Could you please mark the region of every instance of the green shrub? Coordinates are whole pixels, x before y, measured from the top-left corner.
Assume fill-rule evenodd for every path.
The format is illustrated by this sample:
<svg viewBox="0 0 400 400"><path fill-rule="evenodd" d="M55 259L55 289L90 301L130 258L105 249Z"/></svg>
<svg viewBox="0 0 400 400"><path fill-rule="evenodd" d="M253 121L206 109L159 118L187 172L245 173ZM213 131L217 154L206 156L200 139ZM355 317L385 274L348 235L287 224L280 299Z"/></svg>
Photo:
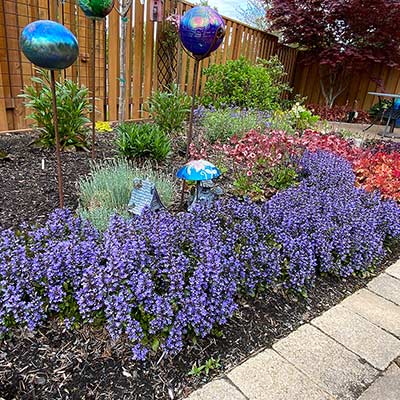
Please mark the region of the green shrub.
<svg viewBox="0 0 400 400"><path fill-rule="evenodd" d="M212 143L219 141L223 143L230 139L233 135L240 135L253 129L262 129L267 126L268 116L266 113L257 111L248 110L241 110L237 108L226 108L217 110L213 109L207 109L203 111L200 123L203 129L204 135L208 142Z"/></svg>
<svg viewBox="0 0 400 400"><path fill-rule="evenodd" d="M284 67L277 58L266 60L259 59L256 65L252 65L249 61L242 57L241 59L229 61L225 64L214 64L203 71L207 77L202 100L203 105L207 106L212 105L218 108L229 106L236 106L240 108L246 108L262 110L272 110L278 107L281 100L280 98L284 91L289 90L288 84L283 83L282 78L285 76Z"/></svg>
<svg viewBox="0 0 400 400"><path fill-rule="evenodd" d="M91 106L88 98L88 89L68 79L61 82L56 82L56 101L57 107L60 142L62 148L71 147L83 148L87 147L87 134L89 129L85 124L91 121L87 117L91 110ZM35 126L40 132L38 143L46 147L54 146L55 142L55 136L53 119L51 85L48 72L43 70L39 70L39 76L31 78L34 85L25 87L24 93L18 96L24 98L25 106L33 110L27 117L34 120Z"/></svg>
<svg viewBox="0 0 400 400"><path fill-rule="evenodd" d="M178 133L183 130L185 121L189 115L191 106L191 97L185 93L180 91L178 84L173 84L165 91L156 91L149 100L147 108L151 117L162 130L167 133Z"/></svg>
<svg viewBox="0 0 400 400"><path fill-rule="evenodd" d="M132 123L122 123L116 128L118 136L116 143L117 144L118 152L123 156L129 159L136 159L140 161L143 161L147 159L158 161L163 161L170 154L171 148L170 140L167 135L158 125L149 123L140 124Z"/></svg>
<svg viewBox="0 0 400 400"><path fill-rule="evenodd" d="M156 172L149 167L138 168L130 165L127 161L122 159L105 163L93 164L90 175L81 179L78 184L79 192L79 203L78 214L82 217L91 221L98 229L103 231L107 228L110 218L113 214L117 213L123 216L128 217L127 207L133 187L133 182L134 178L147 179L154 183L164 205L169 206L173 200L174 189L173 178L169 176Z"/></svg>

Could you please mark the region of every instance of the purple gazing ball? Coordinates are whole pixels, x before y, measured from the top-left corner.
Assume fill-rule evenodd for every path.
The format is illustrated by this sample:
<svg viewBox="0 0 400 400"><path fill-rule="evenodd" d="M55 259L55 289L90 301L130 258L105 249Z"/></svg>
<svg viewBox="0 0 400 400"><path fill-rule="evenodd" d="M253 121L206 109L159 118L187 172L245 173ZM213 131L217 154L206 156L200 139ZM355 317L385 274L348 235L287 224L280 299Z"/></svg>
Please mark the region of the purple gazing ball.
<svg viewBox="0 0 400 400"><path fill-rule="evenodd" d="M184 47L195 56L201 57L205 57L221 45L225 32L225 25L221 16L213 9L207 6L198 6L191 9L185 13L181 20L179 30L179 36Z"/></svg>

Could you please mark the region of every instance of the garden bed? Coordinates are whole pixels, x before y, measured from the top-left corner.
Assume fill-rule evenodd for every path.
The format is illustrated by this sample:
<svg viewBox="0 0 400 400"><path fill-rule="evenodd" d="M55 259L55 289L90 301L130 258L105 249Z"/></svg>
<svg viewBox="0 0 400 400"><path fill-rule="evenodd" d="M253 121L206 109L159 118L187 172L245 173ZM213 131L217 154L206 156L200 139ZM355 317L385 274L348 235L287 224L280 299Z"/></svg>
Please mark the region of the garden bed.
<svg viewBox="0 0 400 400"><path fill-rule="evenodd" d="M113 344L105 331L91 328L69 331L61 324L54 320L34 334L25 329L15 330L11 337L3 342L0 351L0 397L7 400L40 398L44 400L67 399L146 399L180 399L208 380L240 363L256 352L269 347L276 341L330 308L355 291L365 286L369 280L400 257L400 249L397 245L376 271L366 278L352 277L344 281L334 277L317 278L315 287L310 290L306 299L288 295L281 291L267 292L250 301L242 301L236 314L224 328L223 335L199 339L196 345L190 344L184 352L172 358L151 357L144 362L132 362L129 344L122 341ZM188 375L194 363L202 365L212 357L220 360L221 367L211 372L209 376L192 377Z"/></svg>
<svg viewBox="0 0 400 400"><path fill-rule="evenodd" d="M46 219L48 214L57 207L58 201L55 154L53 150L37 147L32 142L38 137L32 133L20 133L0 134L0 149L8 153L11 159L0 160L0 191L1 195L0 210L0 229L18 226L22 223L30 223L42 222ZM65 188L65 206L75 210L78 201L76 186L78 179L90 172L90 154L84 151L62 152L63 175ZM110 158L115 155L112 144L115 136L108 134L100 134L98 140L97 155L99 159ZM41 168L44 159L44 169Z"/></svg>
<svg viewBox="0 0 400 400"><path fill-rule="evenodd" d="M223 327L214 330L204 339L197 337L194 343L186 337L183 351L174 356L163 356L161 351L149 353L145 361L132 361L131 344L123 334L116 342L111 340L106 329L85 325L75 330L68 330L60 319L51 318L33 333L24 328L13 328L1 343L0 352L0 398L9 399L79 399L83 397L90 399L177 399L183 397L212 377L233 367L255 352L270 346L277 340L287 335L298 327L338 303L345 297L365 285L375 275L400 257L399 243L392 243L392 250L373 273L364 270L363 276L352 276L342 279L329 275L317 275L314 286L307 288L307 298L292 290L283 289L282 285L266 285L267 289L253 297L238 294L237 301L238 309ZM9 152L13 159L0 161L0 192L4 197L0 213L1 223L0 228L16 227L21 223L42 223L57 204L57 189L53 151L42 150L30 146L33 137L28 134L0 135L0 148ZM90 155L83 152L63 153L66 205L74 210L78 203L76 185L79 178L90 171ZM98 135L98 159L111 158L115 154L113 150L114 134ZM218 360L220 366L211 370L208 376L201 372L194 376L188 374L211 359ZM317 144L326 148L341 149L341 144L334 138ZM166 167L171 172L180 165L181 159L177 159ZM339 179L345 179L352 169L349 165ZM353 150L345 147L343 153L353 156ZM45 159L45 170L42 170L42 159Z"/></svg>

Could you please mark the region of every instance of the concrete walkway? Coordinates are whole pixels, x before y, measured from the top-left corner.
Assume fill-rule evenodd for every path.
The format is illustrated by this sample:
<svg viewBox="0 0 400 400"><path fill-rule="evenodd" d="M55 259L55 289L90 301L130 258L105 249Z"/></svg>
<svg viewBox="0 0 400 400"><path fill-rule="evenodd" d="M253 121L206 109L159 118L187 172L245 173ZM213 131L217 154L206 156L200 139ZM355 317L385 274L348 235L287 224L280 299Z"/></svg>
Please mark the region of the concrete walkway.
<svg viewBox="0 0 400 400"><path fill-rule="evenodd" d="M335 400L400 400L400 260L379 276L371 281L366 288L359 291L347 298L341 303L283 339L275 343L272 348L259 353L234 369L221 378L211 382L190 395L188 400Z"/></svg>

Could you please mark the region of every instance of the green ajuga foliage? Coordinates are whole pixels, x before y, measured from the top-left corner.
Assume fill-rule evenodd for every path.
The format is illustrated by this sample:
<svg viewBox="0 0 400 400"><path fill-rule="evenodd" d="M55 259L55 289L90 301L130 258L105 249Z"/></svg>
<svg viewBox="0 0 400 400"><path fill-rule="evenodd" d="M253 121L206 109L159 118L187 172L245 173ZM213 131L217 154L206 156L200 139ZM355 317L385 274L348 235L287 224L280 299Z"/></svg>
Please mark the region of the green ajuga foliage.
<svg viewBox="0 0 400 400"><path fill-rule="evenodd" d="M158 126L166 133L179 133L183 131L185 121L188 117L190 113L191 103L191 97L185 93L180 91L178 84L173 84L164 91L157 91L153 94L148 102L147 107L151 117Z"/></svg>
<svg viewBox="0 0 400 400"><path fill-rule="evenodd" d="M86 124L90 121L88 116L91 111L91 105L88 98L88 89L71 80L56 81L56 98L60 144L63 149L72 147L79 148L87 148L87 136L89 128ZM39 144L45 147L52 147L55 143L55 134L53 120L52 98L50 77L48 71L42 70L38 70L38 76L32 77L33 84L25 87L24 92L20 95L24 100L24 105L32 111L26 118L33 119L35 128L39 129L40 135L38 142Z"/></svg>
<svg viewBox="0 0 400 400"><path fill-rule="evenodd" d="M93 164L90 175L81 179L78 184L79 198L79 203L78 214L85 219L90 220L93 225L103 232L107 228L111 216L116 213L127 218L130 217L127 208L133 186L134 178L147 179L154 183L164 205L168 206L173 202L174 186L174 181L172 177L152 170L149 165L140 168L132 165L124 159L120 159L110 162Z"/></svg>
<svg viewBox="0 0 400 400"><path fill-rule="evenodd" d="M262 110L272 110L279 107L281 101L281 95L290 89L283 79L285 75L284 67L276 57L266 60L259 59L256 65L252 65L249 60L242 57L241 59L229 61L225 64L215 64L205 69L204 73L207 77L202 100L202 104L206 106L212 105L217 108L229 106Z"/></svg>
<svg viewBox="0 0 400 400"><path fill-rule="evenodd" d="M259 165L253 169L254 173L252 175L248 174L237 175L237 176L233 183L235 195L246 197L248 196L255 201L264 201L280 190L286 189L297 184L298 176L294 167L289 165L279 165L274 167L266 168Z"/></svg>
<svg viewBox="0 0 400 400"><path fill-rule="evenodd" d="M171 152L171 145L170 140L166 133L156 124L148 123L139 124L133 123L122 123L117 128L117 149L120 155L132 160L142 161L147 160L164 161Z"/></svg>

